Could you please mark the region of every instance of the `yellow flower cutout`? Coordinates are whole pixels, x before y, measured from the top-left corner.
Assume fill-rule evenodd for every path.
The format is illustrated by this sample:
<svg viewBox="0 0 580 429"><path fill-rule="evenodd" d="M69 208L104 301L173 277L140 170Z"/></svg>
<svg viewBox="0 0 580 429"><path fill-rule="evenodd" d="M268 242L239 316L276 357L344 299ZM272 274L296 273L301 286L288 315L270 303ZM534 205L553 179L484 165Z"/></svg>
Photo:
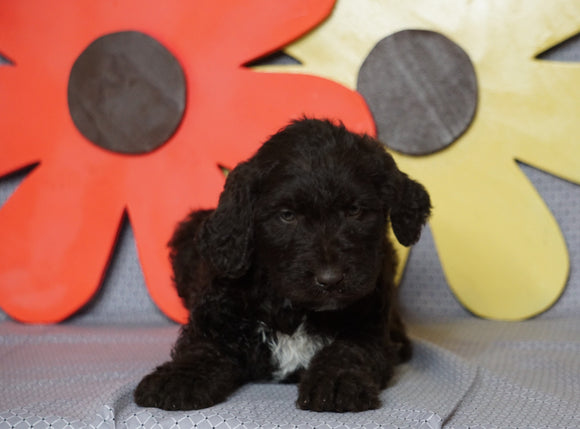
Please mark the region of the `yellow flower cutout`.
<svg viewBox="0 0 580 429"><path fill-rule="evenodd" d="M513 320L528 318L549 308L562 293L568 278L569 260L566 244L558 225L548 208L516 162L520 161L580 185L580 64L538 60L537 55L580 32L580 0L338 0L334 12L328 20L304 38L284 49L302 64L282 69L326 77L360 91L367 101L377 124L378 136L390 148L402 170L426 185L432 197L434 211L430 223L439 256L450 287L461 303L476 315L492 319ZM402 261L406 260L407 252L400 248Z"/></svg>

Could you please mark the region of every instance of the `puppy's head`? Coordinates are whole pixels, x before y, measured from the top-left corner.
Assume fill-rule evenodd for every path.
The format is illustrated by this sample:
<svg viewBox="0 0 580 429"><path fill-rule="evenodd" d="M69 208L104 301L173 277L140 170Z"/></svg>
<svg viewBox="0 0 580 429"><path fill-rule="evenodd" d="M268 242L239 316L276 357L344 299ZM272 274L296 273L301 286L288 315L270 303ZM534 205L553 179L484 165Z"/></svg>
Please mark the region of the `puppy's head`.
<svg viewBox="0 0 580 429"><path fill-rule="evenodd" d="M295 304L316 310L337 310L369 294L375 287L388 253L385 241L389 218L397 239L404 245L411 245L417 240L430 211L429 196L423 187L398 170L391 156L386 153L382 144L369 137L351 133L342 126L315 119L304 119L292 123L269 139L251 159L235 168L228 177L217 208L202 229L200 241L204 252L220 276L233 278L242 276L252 265L264 271L275 291Z"/></svg>

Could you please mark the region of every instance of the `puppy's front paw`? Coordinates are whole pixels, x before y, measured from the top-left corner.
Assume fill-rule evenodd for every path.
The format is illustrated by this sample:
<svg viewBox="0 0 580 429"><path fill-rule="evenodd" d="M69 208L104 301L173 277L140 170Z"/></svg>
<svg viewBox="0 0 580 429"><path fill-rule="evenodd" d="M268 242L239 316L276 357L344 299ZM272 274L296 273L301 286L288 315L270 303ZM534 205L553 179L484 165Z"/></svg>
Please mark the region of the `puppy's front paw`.
<svg viewBox="0 0 580 429"><path fill-rule="evenodd" d="M153 407L168 410L188 410L206 408L216 404L225 400L230 391L226 389L219 390L210 384L205 380L190 373L176 370L162 366L142 379L134 393L134 398L137 405L144 407Z"/></svg>
<svg viewBox="0 0 580 429"><path fill-rule="evenodd" d="M379 385L364 372L353 370L342 370L337 373L313 373L309 371L305 373L299 386L299 394L297 402L298 407L305 410L320 411L347 412L351 411L358 412L380 407L379 392Z"/></svg>

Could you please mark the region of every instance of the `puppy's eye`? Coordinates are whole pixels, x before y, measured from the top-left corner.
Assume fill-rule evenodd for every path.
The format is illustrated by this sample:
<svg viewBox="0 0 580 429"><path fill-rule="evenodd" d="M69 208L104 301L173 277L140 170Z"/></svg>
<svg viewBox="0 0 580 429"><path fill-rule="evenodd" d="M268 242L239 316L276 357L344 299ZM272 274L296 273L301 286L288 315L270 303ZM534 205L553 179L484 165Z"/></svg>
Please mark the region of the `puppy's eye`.
<svg viewBox="0 0 580 429"><path fill-rule="evenodd" d="M348 207L345 212L345 215L350 218L355 218L359 217L362 213L362 209L360 206L356 205L351 205L353 206Z"/></svg>
<svg viewBox="0 0 580 429"><path fill-rule="evenodd" d="M292 223L296 222L296 213L291 210L285 209L280 211L279 216L280 220L284 222L285 223Z"/></svg>

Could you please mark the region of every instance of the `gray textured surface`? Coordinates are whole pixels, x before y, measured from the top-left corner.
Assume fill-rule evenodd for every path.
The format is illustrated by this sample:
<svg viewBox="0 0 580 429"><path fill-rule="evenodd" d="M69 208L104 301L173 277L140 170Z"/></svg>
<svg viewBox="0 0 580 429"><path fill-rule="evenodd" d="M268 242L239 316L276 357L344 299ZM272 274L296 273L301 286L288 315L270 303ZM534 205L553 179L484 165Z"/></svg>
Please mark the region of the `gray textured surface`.
<svg viewBox="0 0 580 429"><path fill-rule="evenodd" d="M63 418L77 426L87 422L111 423L112 419L122 427L133 427L138 420L148 428L157 423L170 428L176 421L198 423L204 421L215 427L221 421L226 427L291 426L316 427L339 426L356 427L362 424L368 427L386 423L400 427L418 427L428 421L435 427L440 423L440 416L448 415L472 383L475 374L472 368L460 359L444 350L426 343L417 343L417 357L399 372L397 381L383 396L385 407L378 410L359 414L314 413L301 411L294 406L297 386L262 383L251 384L241 389L226 402L199 412L166 412L154 409L141 409L132 404L132 391L140 377L154 365L168 357L168 352L178 330L175 326L140 328L119 328L108 330L102 327L53 326L32 328L7 322L0 326L0 333L5 340L4 347L13 350L3 356L3 365L11 370L2 375L3 392L1 396L0 428L14 426L19 421L26 425L41 418Z"/></svg>
<svg viewBox="0 0 580 429"><path fill-rule="evenodd" d="M490 322L474 318L459 305L447 287L429 229L413 249L401 288L402 303L416 346L415 356L410 363L400 367L393 383L383 394L383 407L379 410L358 414L311 413L295 410L296 387L289 385L255 384L244 387L225 403L209 409L192 412L165 412L154 409L140 409L132 403L131 392L141 376L167 357L178 327L169 322L154 306L147 294L136 253L134 238L129 226L123 229L116 254L101 291L86 309L66 323L55 326L25 326L9 321L2 313L0 327L0 429L85 427L160 428L313 428L403 427L416 428L523 428L580 428L580 187L526 166L521 166L548 204L561 227L569 247L571 271L567 289L556 305L535 319L518 323ZM22 176L0 180L0 205L15 190ZM562 47L566 60L579 60L580 40L576 39L575 44ZM559 58L553 52L543 58Z"/></svg>

